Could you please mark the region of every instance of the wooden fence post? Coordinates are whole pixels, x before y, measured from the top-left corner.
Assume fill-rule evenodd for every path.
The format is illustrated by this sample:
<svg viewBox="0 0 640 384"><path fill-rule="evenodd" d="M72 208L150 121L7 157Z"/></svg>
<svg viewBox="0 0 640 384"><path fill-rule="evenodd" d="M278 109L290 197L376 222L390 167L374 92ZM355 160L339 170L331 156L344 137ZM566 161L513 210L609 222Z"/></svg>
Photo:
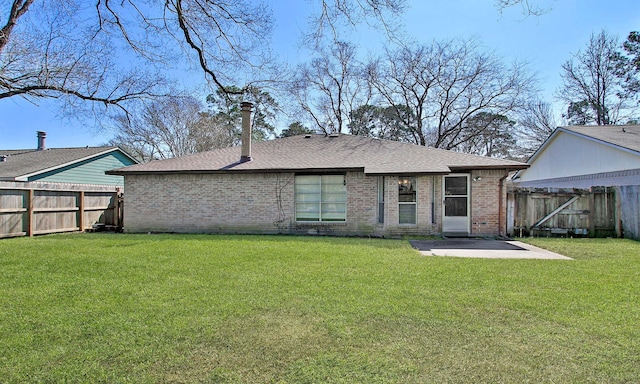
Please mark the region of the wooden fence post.
<svg viewBox="0 0 640 384"><path fill-rule="evenodd" d="M82 232L84 231L84 217L85 205L84 207L85 192L83 191L79 191L79 195L78 206L79 210L78 223L79 231Z"/></svg>
<svg viewBox="0 0 640 384"><path fill-rule="evenodd" d="M596 235L595 230L596 226L595 199L595 195L599 190L592 187L589 191L588 200L589 213L588 216L588 237L595 237Z"/></svg>
<svg viewBox="0 0 640 384"><path fill-rule="evenodd" d="M122 224L122 220L121 215L122 205L121 201L122 195L121 188L117 187L115 192L114 195L114 206L113 217L114 223L113 223L116 228L119 228Z"/></svg>
<svg viewBox="0 0 640 384"><path fill-rule="evenodd" d="M617 185L614 189L614 194L613 194L615 201L615 212L614 216L615 224L616 238L622 238L623 232L622 234L621 212L621 188Z"/></svg>

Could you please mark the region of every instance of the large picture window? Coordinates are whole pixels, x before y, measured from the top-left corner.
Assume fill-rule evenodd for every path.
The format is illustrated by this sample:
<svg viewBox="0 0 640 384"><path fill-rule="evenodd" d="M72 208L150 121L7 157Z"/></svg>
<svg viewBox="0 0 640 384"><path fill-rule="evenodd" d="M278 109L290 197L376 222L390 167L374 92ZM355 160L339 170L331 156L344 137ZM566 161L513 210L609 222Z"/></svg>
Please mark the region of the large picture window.
<svg viewBox="0 0 640 384"><path fill-rule="evenodd" d="M295 199L296 221L315 222L342 222L346 221L346 203L347 199L345 177L344 175L298 175L295 179Z"/></svg>
<svg viewBox="0 0 640 384"><path fill-rule="evenodd" d="M398 200L399 204L398 208L399 212L399 224L417 224L417 205L416 182L416 177L400 177L398 181L399 191Z"/></svg>

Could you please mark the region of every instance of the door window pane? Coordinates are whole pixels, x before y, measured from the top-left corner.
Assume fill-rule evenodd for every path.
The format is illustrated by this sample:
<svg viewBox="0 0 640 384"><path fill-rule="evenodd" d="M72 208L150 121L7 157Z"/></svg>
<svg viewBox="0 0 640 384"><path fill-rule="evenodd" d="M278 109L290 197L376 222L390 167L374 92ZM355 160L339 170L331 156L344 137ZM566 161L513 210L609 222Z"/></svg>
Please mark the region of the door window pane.
<svg viewBox="0 0 640 384"><path fill-rule="evenodd" d="M467 216L467 197L447 197L445 200L445 215L451 217L455 217L457 216L462 217Z"/></svg>
<svg viewBox="0 0 640 384"><path fill-rule="evenodd" d="M445 195L467 195L467 176L455 176L453 177L445 177Z"/></svg>

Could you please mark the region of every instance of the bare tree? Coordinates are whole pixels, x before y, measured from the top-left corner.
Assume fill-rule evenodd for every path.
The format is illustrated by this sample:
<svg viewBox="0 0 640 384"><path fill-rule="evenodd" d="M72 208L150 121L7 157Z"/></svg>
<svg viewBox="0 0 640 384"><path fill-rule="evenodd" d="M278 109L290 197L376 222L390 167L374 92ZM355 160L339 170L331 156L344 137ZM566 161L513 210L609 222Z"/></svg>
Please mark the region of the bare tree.
<svg viewBox="0 0 640 384"><path fill-rule="evenodd" d="M497 8L501 11L505 9L514 7L515 6L520 6L523 14L527 15L538 16L542 15L550 11L552 7L551 3L556 0L551 0L544 1L544 5L542 0L496 0L495 3Z"/></svg>
<svg viewBox="0 0 640 384"><path fill-rule="evenodd" d="M469 136L469 139L464 141L456 148L458 151L491 157L508 158L514 158L513 152L516 147L516 141L514 127L517 122L510 120L507 116L485 112L481 112L467 119L466 124L463 134Z"/></svg>
<svg viewBox="0 0 640 384"><path fill-rule="evenodd" d="M515 154L519 157L526 159L536 151L546 140L557 127L558 123L551 104L543 101L536 101L526 104L519 115L518 122L516 129L516 135L518 139L518 143L519 151Z"/></svg>
<svg viewBox="0 0 640 384"><path fill-rule="evenodd" d="M367 104L359 107L350 113L350 118L349 129L351 134L372 137L389 140L414 142L411 137L411 131L410 126L415 126L415 117L411 108L405 106L397 105L384 107Z"/></svg>
<svg viewBox="0 0 640 384"><path fill-rule="evenodd" d="M349 121L351 111L368 100L370 93L366 81L362 78L356 56L355 46L345 42L335 42L330 49L319 49L315 57L310 62L298 66L296 74L291 83L290 92L296 101L298 106L311 118L318 130L327 133L340 133L345 132Z"/></svg>
<svg viewBox="0 0 640 384"><path fill-rule="evenodd" d="M347 26L347 33L363 22L370 26L381 27L389 38L394 38L400 24L396 18L403 13L407 4L407 0L357 0L353 1L337 0L321 0L316 3L318 9L311 21L311 25L304 37L305 43L315 49L320 48L328 34L331 41L340 41L345 38L340 36Z"/></svg>
<svg viewBox="0 0 640 384"><path fill-rule="evenodd" d="M0 26L0 98L23 97L33 102L43 98L63 98L66 106L78 107L88 101L91 106L115 106L125 113L130 102L175 93L168 85L177 82L163 80L195 68L217 89L223 89L225 93L244 94L244 88L262 81L271 81L276 77L269 41L274 20L267 4L263 1L243 0L228 1L216 0L162 0L134 1L95 0L90 2L78 0L51 0L39 2L32 0L7 0L0 3L0 17L7 22ZM372 23L388 14L400 12L405 0L315 0L321 6L311 18L310 31L324 30L328 22L335 29L342 23L357 25L361 16ZM239 89L226 88L225 84L242 84Z"/></svg>
<svg viewBox="0 0 640 384"><path fill-rule="evenodd" d="M603 30L598 34L592 34L586 49L577 53L562 65L562 75L563 83L557 94L559 99L567 103L568 107L566 116L568 120L581 122L587 124L592 122L597 125L617 124L634 118L638 111L637 105L634 101L634 95L624 91L625 84L618 75L616 58L619 57L619 43L617 38Z"/></svg>
<svg viewBox="0 0 640 384"><path fill-rule="evenodd" d="M204 108L203 104L193 97L167 97L145 105L141 111L130 116L121 115L117 120L115 136L111 143L121 146L142 161L180 156L212 148L202 148L202 144L218 141L219 136L224 136L222 132L206 128L209 116L202 112Z"/></svg>
<svg viewBox="0 0 640 384"><path fill-rule="evenodd" d="M238 87L229 86L225 89L232 91L229 95L222 89L207 97L208 109L195 97L169 96L146 104L139 110L129 116L122 114L116 119L115 137L109 144L121 146L142 161L169 158L231 146L239 144L242 130L240 104L242 100L251 101L253 105L252 131L254 140L264 140L273 136L275 131L273 123L279 106L269 93L252 86L245 88L244 93L240 93Z"/></svg>
<svg viewBox="0 0 640 384"><path fill-rule="evenodd" d="M162 86L166 84L159 75L147 70L121 67L118 62L119 57L112 40L100 31L98 18L81 2L54 0L36 3L32 0L14 0L8 3L4 2L0 12L7 22L0 28L0 99L20 97L33 101L44 98L65 99L71 106L76 101L89 102L94 106L115 106L124 110L127 102L156 96L163 93Z"/></svg>
<svg viewBox="0 0 640 384"><path fill-rule="evenodd" d="M387 52L386 56L375 61L368 66L369 81L390 107L395 108L400 118L404 118L414 142L420 145L429 145L440 148L454 149L473 139L466 129L468 119L477 114L483 112L499 115L506 115L518 109L523 103L523 99L530 94L535 82L524 64L515 63L511 66L504 65L494 53L484 51L474 40L452 40L425 46L403 47L398 50ZM400 110L400 106L407 106L412 109L412 114L407 114ZM475 131L478 135L483 132Z"/></svg>
<svg viewBox="0 0 640 384"><path fill-rule="evenodd" d="M402 48L397 51L387 51L385 58L379 58L369 63L366 69L368 80L372 86L381 96L389 107L395 110L397 117L403 121L404 125L408 128L408 132L413 138L412 142L419 145L427 146L427 140L423 126L427 117L426 106L435 90L437 81L436 77L438 68L437 59L439 54L435 51L439 48L435 46L417 46L413 48ZM403 105L412 109L413 114L402 114Z"/></svg>

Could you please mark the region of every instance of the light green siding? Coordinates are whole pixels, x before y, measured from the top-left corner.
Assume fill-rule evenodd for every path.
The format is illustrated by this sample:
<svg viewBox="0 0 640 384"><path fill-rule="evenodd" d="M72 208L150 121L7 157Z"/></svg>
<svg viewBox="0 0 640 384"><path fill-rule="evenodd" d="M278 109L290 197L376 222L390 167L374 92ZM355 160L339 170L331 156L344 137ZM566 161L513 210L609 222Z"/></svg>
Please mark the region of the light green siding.
<svg viewBox="0 0 640 384"><path fill-rule="evenodd" d="M135 162L121 152L115 151L58 169L32 177L27 181L41 181L70 183L93 184L111 185L124 186L124 176L106 175L105 171L135 164Z"/></svg>

